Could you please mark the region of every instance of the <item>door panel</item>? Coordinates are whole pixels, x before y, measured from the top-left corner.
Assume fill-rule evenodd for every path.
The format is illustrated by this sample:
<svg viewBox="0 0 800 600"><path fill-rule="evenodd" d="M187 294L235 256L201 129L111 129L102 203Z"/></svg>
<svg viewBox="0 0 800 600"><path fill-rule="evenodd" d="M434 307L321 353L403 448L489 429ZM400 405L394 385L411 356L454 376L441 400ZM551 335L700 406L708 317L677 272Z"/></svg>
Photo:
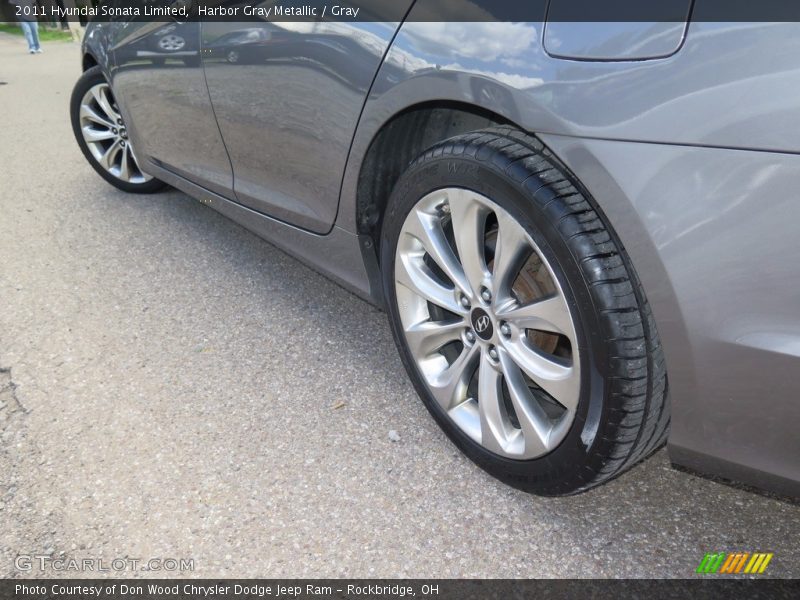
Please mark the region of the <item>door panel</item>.
<svg viewBox="0 0 800 600"><path fill-rule="evenodd" d="M382 5L383 14L374 14L371 22L272 22L253 20L246 22L204 22L202 34L203 62L212 103L233 166L236 196L242 204L281 220L318 233L329 232L336 215L341 181L351 141L362 107L376 71L401 19L413 0L401 0L391 3L370 3ZM252 1L220 2L226 6L254 5ZM255 4L264 8L276 4L273 0ZM308 2L319 7L325 2Z"/></svg>
<svg viewBox="0 0 800 600"><path fill-rule="evenodd" d="M200 59L200 24L196 22L152 22L143 18L124 21L116 30L113 46L115 67L113 73L112 86L141 161L151 161L222 195L231 196L233 183L232 170L213 113ZM156 0L152 4L169 5L175 0Z"/></svg>

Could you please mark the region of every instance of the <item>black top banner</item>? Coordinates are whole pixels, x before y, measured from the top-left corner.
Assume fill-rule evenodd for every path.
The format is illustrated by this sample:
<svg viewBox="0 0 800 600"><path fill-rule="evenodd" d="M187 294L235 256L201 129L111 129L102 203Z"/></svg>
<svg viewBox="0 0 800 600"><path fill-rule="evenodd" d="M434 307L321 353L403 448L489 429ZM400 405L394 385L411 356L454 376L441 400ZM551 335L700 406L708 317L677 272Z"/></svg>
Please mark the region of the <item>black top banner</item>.
<svg viewBox="0 0 800 600"><path fill-rule="evenodd" d="M419 22L559 22L714 22L800 22L800 2L793 0L470 0L352 0L338 2L323 0L93 0L75 8L67 7L56 0L42 0L34 9L21 3L17 10L19 19L27 18L111 21L145 20L150 21L246 21L257 20L271 22L396 22L404 20Z"/></svg>

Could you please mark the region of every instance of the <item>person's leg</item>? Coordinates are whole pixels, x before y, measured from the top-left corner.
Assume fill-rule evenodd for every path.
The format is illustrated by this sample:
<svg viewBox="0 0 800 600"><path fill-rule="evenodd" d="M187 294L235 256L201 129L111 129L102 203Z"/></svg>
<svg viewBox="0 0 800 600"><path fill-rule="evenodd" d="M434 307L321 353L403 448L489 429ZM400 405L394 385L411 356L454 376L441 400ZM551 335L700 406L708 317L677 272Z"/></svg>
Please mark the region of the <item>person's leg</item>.
<svg viewBox="0 0 800 600"><path fill-rule="evenodd" d="M33 52L37 49L35 44L39 41L34 39L33 34L32 23L27 21L21 21L20 24L28 44L29 51Z"/></svg>
<svg viewBox="0 0 800 600"><path fill-rule="evenodd" d="M34 48L37 52L41 52L41 48L38 33L38 23L34 21L35 22L31 22L32 36L34 40Z"/></svg>

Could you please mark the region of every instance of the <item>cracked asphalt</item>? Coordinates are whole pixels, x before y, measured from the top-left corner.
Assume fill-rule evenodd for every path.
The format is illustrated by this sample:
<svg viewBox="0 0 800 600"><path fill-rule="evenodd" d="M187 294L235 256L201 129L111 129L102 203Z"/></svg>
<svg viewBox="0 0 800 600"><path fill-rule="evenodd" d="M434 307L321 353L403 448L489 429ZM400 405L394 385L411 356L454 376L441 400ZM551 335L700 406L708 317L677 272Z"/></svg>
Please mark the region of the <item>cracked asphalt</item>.
<svg viewBox="0 0 800 600"><path fill-rule="evenodd" d="M202 577L689 577L705 552L740 550L775 552L768 576L800 576L800 505L725 485L672 469L664 451L610 484L574 498L542 499L505 487L462 458L428 416L405 376L383 314L201 204L176 191L141 198L115 191L91 171L73 140L67 112L70 90L79 73L78 47L69 43L46 43L44 55L28 56L21 37L0 36L0 186L0 509L0 577L54 576L59 572L16 569L15 557L31 553L66 558L193 558L195 570L173 573L142 571L119 573L134 576L181 574Z"/></svg>

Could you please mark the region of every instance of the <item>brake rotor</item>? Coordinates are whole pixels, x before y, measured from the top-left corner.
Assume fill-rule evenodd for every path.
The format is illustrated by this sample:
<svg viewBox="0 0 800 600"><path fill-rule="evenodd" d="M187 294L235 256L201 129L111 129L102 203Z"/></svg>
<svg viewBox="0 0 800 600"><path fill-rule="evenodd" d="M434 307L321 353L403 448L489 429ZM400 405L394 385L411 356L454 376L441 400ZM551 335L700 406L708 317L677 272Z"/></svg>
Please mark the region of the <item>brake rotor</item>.
<svg viewBox="0 0 800 600"><path fill-rule="evenodd" d="M528 258L519 273L512 286L512 292L521 306L557 293L557 289L548 270L536 252L532 252ZM555 354L560 339L559 335L544 331L529 329L527 333L527 338L532 345L549 354ZM496 244L497 229L487 232L486 242L487 246L492 252L492 260L487 263L488 268L493 269L493 257Z"/></svg>

